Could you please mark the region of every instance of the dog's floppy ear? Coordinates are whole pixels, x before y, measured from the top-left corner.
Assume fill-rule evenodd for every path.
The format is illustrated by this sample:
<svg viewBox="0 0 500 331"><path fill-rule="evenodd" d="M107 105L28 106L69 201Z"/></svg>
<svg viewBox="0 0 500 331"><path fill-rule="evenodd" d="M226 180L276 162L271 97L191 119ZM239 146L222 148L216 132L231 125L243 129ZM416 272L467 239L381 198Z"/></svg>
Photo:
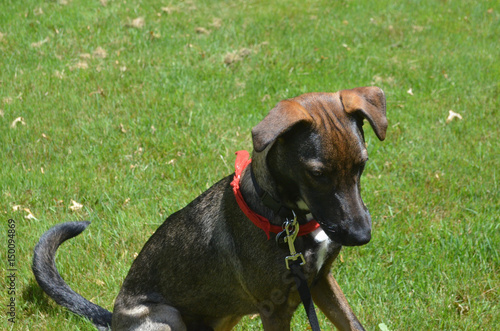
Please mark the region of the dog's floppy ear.
<svg viewBox="0 0 500 331"><path fill-rule="evenodd" d="M369 121L377 136L381 140L385 139L388 124L386 116L386 101L384 93L380 88L372 86L373 87L363 87L347 90L340 91L340 99L347 113L358 113Z"/></svg>
<svg viewBox="0 0 500 331"><path fill-rule="evenodd" d="M296 102L291 100L283 100L278 103L261 122L252 129L252 136L254 148L256 152L262 152L267 146L284 133L300 122L312 122L312 118L302 106Z"/></svg>

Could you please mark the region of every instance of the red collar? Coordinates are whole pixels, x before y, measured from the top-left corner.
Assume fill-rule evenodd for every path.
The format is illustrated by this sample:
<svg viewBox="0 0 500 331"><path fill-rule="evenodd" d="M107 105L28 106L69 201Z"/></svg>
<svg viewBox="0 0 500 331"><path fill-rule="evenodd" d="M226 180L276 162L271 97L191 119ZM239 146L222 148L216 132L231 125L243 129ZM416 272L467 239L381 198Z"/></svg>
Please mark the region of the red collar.
<svg viewBox="0 0 500 331"><path fill-rule="evenodd" d="M249 152L244 150L236 152L235 171L235 175L231 184L237 202L240 208L247 217L258 227L264 231L269 239L270 237L269 232L276 233L276 234L284 230L281 228L283 227L271 224L269 220L253 211L250 208L245 201L240 190L240 182L241 176L245 168L251 163L251 159L249 159ZM298 236L306 235L317 229L320 225L314 220L312 220L307 223L300 226Z"/></svg>

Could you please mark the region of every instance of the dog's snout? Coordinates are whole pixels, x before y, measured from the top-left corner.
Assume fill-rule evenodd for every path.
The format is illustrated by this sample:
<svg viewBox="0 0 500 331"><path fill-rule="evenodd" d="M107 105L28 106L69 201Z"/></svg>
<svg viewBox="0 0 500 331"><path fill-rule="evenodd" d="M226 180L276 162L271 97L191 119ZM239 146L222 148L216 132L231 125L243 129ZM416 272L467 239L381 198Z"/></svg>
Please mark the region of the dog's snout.
<svg viewBox="0 0 500 331"><path fill-rule="evenodd" d="M366 209L355 218L346 223L350 224L346 228L345 236L343 244L347 246L358 246L366 244L371 240L371 217L368 211Z"/></svg>
<svg viewBox="0 0 500 331"><path fill-rule="evenodd" d="M360 246L368 243L371 239L371 216L367 213L358 219L349 219L339 223L334 224L326 222L320 221L320 223L327 234L332 240L346 246Z"/></svg>
<svg viewBox="0 0 500 331"><path fill-rule="evenodd" d="M355 186L354 189L350 190L350 194L346 194L341 201L341 209L344 213L341 213L341 221L340 225L342 229L341 234L343 234L341 241L342 244L348 246L358 246L366 244L371 240L371 217L369 212L363 202L359 193L359 187Z"/></svg>
<svg viewBox="0 0 500 331"><path fill-rule="evenodd" d="M368 229L361 229L357 231L351 231L347 232L342 240L341 240L343 245L348 246L360 246L368 243L371 239L371 227L368 227Z"/></svg>

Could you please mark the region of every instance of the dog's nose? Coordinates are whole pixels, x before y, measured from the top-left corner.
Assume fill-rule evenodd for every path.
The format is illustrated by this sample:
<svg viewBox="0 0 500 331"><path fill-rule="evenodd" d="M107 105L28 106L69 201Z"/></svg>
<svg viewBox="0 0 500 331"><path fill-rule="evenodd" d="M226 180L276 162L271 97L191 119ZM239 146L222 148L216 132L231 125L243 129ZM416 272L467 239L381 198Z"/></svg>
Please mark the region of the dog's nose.
<svg viewBox="0 0 500 331"><path fill-rule="evenodd" d="M368 243L371 239L371 228L367 228L369 229L361 229L357 231L349 231L343 236L342 240L342 244L346 246L360 246Z"/></svg>
<svg viewBox="0 0 500 331"><path fill-rule="evenodd" d="M368 243L371 239L371 217L366 209L365 212L357 218L351 219L348 222L344 223L340 232L341 236L341 243L346 246L360 246Z"/></svg>
<svg viewBox="0 0 500 331"><path fill-rule="evenodd" d="M345 227L328 225L324 227L324 229L328 236L334 241L342 245L347 246L360 246L368 243L371 239L371 225L360 227L351 226ZM319 223L322 224L322 222Z"/></svg>

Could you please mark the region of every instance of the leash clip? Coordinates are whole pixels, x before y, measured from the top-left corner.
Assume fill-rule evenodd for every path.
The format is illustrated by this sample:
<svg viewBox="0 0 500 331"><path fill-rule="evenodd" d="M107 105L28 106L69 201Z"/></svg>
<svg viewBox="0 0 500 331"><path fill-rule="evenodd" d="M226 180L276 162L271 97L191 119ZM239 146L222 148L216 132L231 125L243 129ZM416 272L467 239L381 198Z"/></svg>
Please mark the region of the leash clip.
<svg viewBox="0 0 500 331"><path fill-rule="evenodd" d="M284 239L285 243L287 243L290 251L290 256L285 257L285 261L287 269L290 270L289 262L292 261L301 260L300 265L306 264L305 258L301 252L297 253L295 248L294 243L299 232L299 225L296 214L292 211L293 215L293 219L292 221L288 219L284 222L283 226L286 233L286 237Z"/></svg>

